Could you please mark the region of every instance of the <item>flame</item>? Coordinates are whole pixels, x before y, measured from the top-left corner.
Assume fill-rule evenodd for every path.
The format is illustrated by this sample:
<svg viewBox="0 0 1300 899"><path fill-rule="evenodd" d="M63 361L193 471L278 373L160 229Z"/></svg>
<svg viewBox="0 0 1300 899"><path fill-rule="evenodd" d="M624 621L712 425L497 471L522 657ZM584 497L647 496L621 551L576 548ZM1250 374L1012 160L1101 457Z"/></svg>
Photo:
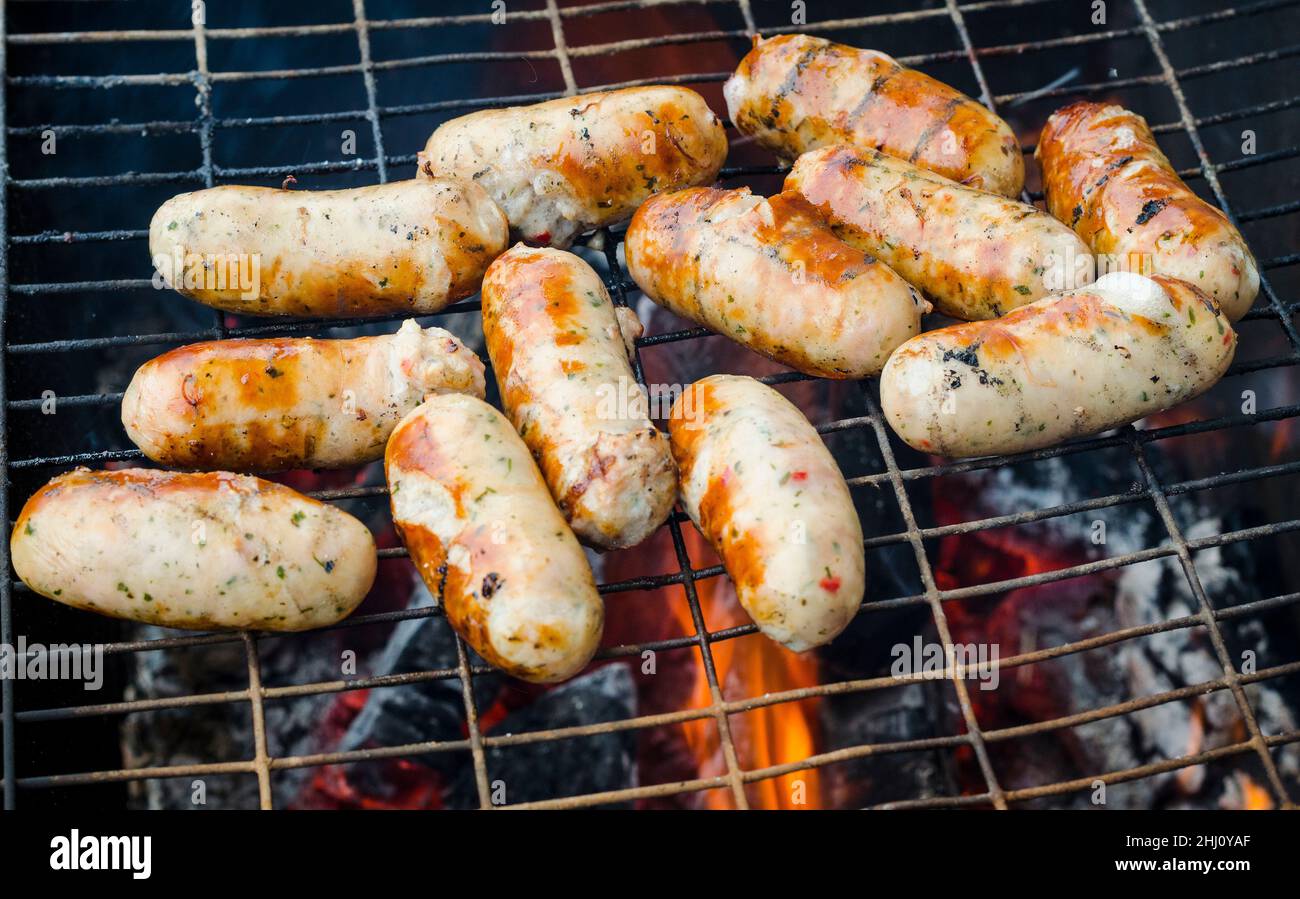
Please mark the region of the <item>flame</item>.
<svg viewBox="0 0 1300 899"><path fill-rule="evenodd" d="M711 650L724 699L734 700L817 685L820 677L815 655L793 653L759 633L712 643ZM819 740L817 712L818 699L772 705L729 717L729 725L741 769L751 770L801 761L815 753ZM751 808L774 809L819 808L821 804L820 771L808 768L746 785L746 798ZM695 585L704 617L711 631L751 622L739 604L731 580L720 576ZM705 717L682 724L687 745L698 764L700 777L722 776L728 770L715 717ZM694 684L689 708L707 707L713 701L703 661L696 655ZM734 809L734 796L729 789L716 789L702 795L703 806L715 809ZM700 559L711 552L696 530L689 528L682 533L694 559ZM694 633L694 624L685 603L676 603L673 608L685 633Z"/></svg>
<svg viewBox="0 0 1300 899"><path fill-rule="evenodd" d="M1275 807L1273 801L1267 790L1243 771L1237 770L1234 774L1242 799L1241 808L1247 810L1271 810Z"/></svg>
<svg viewBox="0 0 1300 899"><path fill-rule="evenodd" d="M1189 734L1185 756L1193 756L1201 752L1205 741L1205 711L1203 703L1198 699L1192 705L1188 728ZM1206 770L1204 765L1194 765L1177 770L1175 780L1180 790L1186 795L1194 795L1199 791L1204 781Z"/></svg>

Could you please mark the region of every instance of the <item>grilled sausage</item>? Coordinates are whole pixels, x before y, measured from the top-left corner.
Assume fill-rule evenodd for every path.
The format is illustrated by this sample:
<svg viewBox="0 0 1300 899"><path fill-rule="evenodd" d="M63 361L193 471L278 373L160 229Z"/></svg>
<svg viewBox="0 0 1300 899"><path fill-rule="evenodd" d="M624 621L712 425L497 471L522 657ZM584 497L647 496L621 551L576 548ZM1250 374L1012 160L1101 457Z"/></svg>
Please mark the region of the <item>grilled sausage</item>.
<svg viewBox="0 0 1300 899"><path fill-rule="evenodd" d="M81 468L54 478L27 501L11 535L11 556L16 573L35 592L70 606L128 620L184 629L255 629L297 631L330 625L349 615L368 593L376 574L376 547L369 530L353 516L280 485L253 477L221 472L200 474L138 469L99 472Z"/></svg>
<svg viewBox="0 0 1300 899"><path fill-rule="evenodd" d="M1045 298L993 321L958 325L924 334L899 347L884 370L880 384L882 408L890 425L906 443L921 451L959 457L1027 451L1113 428L1171 407L1206 391L1224 374L1235 352L1236 334L1217 304L1190 284L1169 277L1110 272L1090 286Z"/></svg>
<svg viewBox="0 0 1300 899"><path fill-rule="evenodd" d="M747 188L732 190L696 188L650 198L636 213L625 237L628 271L647 296L677 314L704 325L756 351L804 373L831 378L858 378L879 372L892 350L920 330L920 316L930 308L914 289L888 267L838 239L818 217L812 206L796 194L786 193L767 199L752 195Z"/></svg>
<svg viewBox="0 0 1300 899"><path fill-rule="evenodd" d="M994 194L972 189L873 150L836 144L801 155L785 182L785 189L796 191L813 204L842 240L878 258L926 294L944 314L968 320L994 318L1055 291L1091 282L1091 269L1075 282L1075 261L1091 261L1090 249L1065 225L1036 207Z"/></svg>
<svg viewBox="0 0 1300 899"><path fill-rule="evenodd" d="M506 248L507 224L504 215L478 185L449 179L418 179L362 188L308 192L228 185L179 195L162 204L150 225L150 250L156 270L155 286L167 285L204 304L232 312L259 315L360 316L400 313L428 314L476 292L488 263Z"/></svg>
<svg viewBox="0 0 1300 899"><path fill-rule="evenodd" d="M532 243L566 248L579 233L626 220L651 193L713 182L725 159L728 147L722 125L699 94L683 87L648 86L561 98L529 106L481 111L443 123L430 137L419 161L419 172L429 176L452 175L474 180L485 188L505 212L515 235Z"/></svg>
<svg viewBox="0 0 1300 899"><path fill-rule="evenodd" d="M755 40L753 48L723 87L729 113L736 127L785 159L792 160L811 149L841 142L878 150L969 186L1010 197L1019 196L1024 183L1024 163L1017 139L1005 122L978 102L919 71L905 68L883 52L856 48L797 33Z"/></svg>
<svg viewBox="0 0 1300 899"><path fill-rule="evenodd" d="M816 431L798 409L775 390L750 377L717 375L698 381L680 395L670 414L671 446L680 471L683 504L690 517L718 553L736 588L740 603L764 634L796 652L829 642L846 627L861 604L864 588L865 569L862 528L844 478Z"/></svg>
<svg viewBox="0 0 1300 899"><path fill-rule="evenodd" d="M201 469L272 470L352 466L381 458L389 435L400 419L431 393L464 392L482 398L485 392L484 368L477 356L450 333L438 328L422 329L410 319L394 334L344 340L278 339L217 341L181 347L143 364L123 395L121 417L128 435L147 457L163 465Z"/></svg>
<svg viewBox="0 0 1300 899"><path fill-rule="evenodd" d="M1238 321L1250 308L1259 290L1259 267L1239 231L1220 210L1201 199L1182 181L1159 148L1144 118L1117 105L1079 102L1054 112L1043 129L1035 155L1042 168L1047 207L1054 216L1071 225L1096 253L1114 257L1114 265L1132 271L1167 275L1189 282L1216 300L1231 321Z"/></svg>
<svg viewBox="0 0 1300 899"><path fill-rule="evenodd" d="M635 379L614 306L597 273L578 256L556 249L531 249L519 243L493 263L484 280L482 303L484 334L506 412L535 457L561 511L579 537L601 548L622 548L640 543L665 520L676 498L676 476L667 440L648 418L649 404L645 392Z"/></svg>
<svg viewBox="0 0 1300 899"><path fill-rule="evenodd" d="M503 415L479 399L459 394L446 394L429 399L400 422L386 449L385 464L394 521L419 573L443 607L451 624L485 660L511 675L534 682L561 681L582 669L594 654L603 629L604 608L582 549L559 513L527 449Z"/></svg>

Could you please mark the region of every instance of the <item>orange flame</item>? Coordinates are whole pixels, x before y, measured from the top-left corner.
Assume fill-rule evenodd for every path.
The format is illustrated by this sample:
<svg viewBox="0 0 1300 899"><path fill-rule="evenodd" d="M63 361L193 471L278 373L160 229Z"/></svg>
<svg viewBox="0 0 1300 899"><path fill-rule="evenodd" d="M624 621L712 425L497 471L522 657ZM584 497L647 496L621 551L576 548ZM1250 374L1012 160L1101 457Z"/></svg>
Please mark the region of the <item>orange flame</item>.
<svg viewBox="0 0 1300 899"><path fill-rule="evenodd" d="M813 654L795 654L758 633L711 644L711 648L723 697L730 701L816 685L820 682L817 660ZM728 721L741 770L752 770L801 761L815 753L820 738L816 699L776 704L730 716ZM821 807L820 773L816 768L788 773L746 785L746 799L753 809L800 809ZM696 587L704 618L711 631L751 623L739 604L730 578L721 577L699 582ZM698 762L701 778L725 775L727 768L716 719L708 716L683 723L685 741ZM703 662L697 655L695 680L690 707L705 707L713 702ZM734 809L733 792L720 788L703 795L705 808ZM705 558L710 552L702 537L692 528L685 528L683 534L693 559ZM694 625L685 602L673 606L686 633L694 633Z"/></svg>
<svg viewBox="0 0 1300 899"><path fill-rule="evenodd" d="M1234 772L1242 799L1241 808L1247 810L1270 810L1274 809L1274 803L1268 791L1243 771Z"/></svg>
<svg viewBox="0 0 1300 899"><path fill-rule="evenodd" d="M1199 754L1204 746L1205 728L1205 710L1201 701L1198 699L1193 701L1189 722L1189 735L1186 756L1192 756ZM1199 791L1204 781L1206 770L1205 765L1195 765L1179 769L1175 776L1175 781L1182 792L1186 795L1194 795Z"/></svg>

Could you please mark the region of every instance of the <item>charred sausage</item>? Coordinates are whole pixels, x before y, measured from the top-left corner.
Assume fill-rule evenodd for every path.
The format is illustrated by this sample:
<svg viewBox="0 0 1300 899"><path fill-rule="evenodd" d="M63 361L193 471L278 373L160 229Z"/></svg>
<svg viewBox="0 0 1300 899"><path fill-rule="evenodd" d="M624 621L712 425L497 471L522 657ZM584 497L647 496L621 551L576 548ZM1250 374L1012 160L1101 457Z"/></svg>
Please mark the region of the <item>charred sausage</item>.
<svg viewBox="0 0 1300 899"><path fill-rule="evenodd" d="M1048 211L1073 227L1094 252L1114 258L1112 264L1125 270L1167 275L1189 282L1217 301L1231 322L1240 319L1250 308L1259 290L1259 267L1239 231L1221 211L1198 197L1177 175L1142 117L1117 105L1079 102L1054 112L1043 129L1035 154L1042 168Z"/></svg>
<svg viewBox="0 0 1300 899"><path fill-rule="evenodd" d="M847 143L884 152L968 186L1011 197L1019 196L1024 183L1024 162L1015 134L998 116L966 95L877 51L856 48L799 34L754 39L753 47L723 88L732 121L741 132L755 136L759 143L790 161L809 150L831 144Z"/></svg>
<svg viewBox="0 0 1300 899"><path fill-rule="evenodd" d="M129 437L149 458L161 464L186 468L252 470L339 467L365 463L382 457L387 438L400 419L431 393L464 392L482 398L485 391L484 368L477 356L450 333L438 328L422 329L410 319L394 334L345 340L277 339L216 341L180 347L143 364L123 395L121 418Z"/></svg>
<svg viewBox="0 0 1300 899"><path fill-rule="evenodd" d="M623 221L652 193L713 182L725 159L728 145L720 122L699 94L677 86L647 86L567 97L528 106L480 111L446 122L433 133L420 157L419 171L426 176L453 175L482 184L506 213L515 236L531 243L565 247L581 232Z"/></svg>
<svg viewBox="0 0 1300 899"><path fill-rule="evenodd" d="M603 629L604 609L583 551L556 507L526 447L504 416L483 401L459 393L432 397L401 421L388 443L385 464L394 521L421 577L444 609L451 624L485 660L509 674L536 683L562 680L581 670L594 654Z"/></svg>
<svg viewBox="0 0 1300 899"><path fill-rule="evenodd" d="M926 294L943 314L967 320L994 318L1057 291L1086 284L1093 279L1089 268L1076 278L1076 260L1091 260L1091 250L1067 226L1034 206L983 191L974 190L874 150L838 145L815 150L800 156L785 182L785 189L796 191L813 205L842 240L878 258Z"/></svg>
<svg viewBox="0 0 1300 899"><path fill-rule="evenodd" d="M749 377L716 375L694 383L678 398L669 417L672 449L681 473L682 501L689 516L718 553L736 588L740 603L764 634L796 652L829 642L847 626L862 602L865 573L863 538L860 522L843 476L817 432L799 410L775 390Z"/></svg>
<svg viewBox="0 0 1300 899"><path fill-rule="evenodd" d="M506 412L538 462L558 506L579 538L601 548L629 547L642 541L665 520L676 498L676 476L667 440L648 418L649 402L632 370L614 306L598 274L578 256L557 249L530 249L520 243L496 260L485 277L482 296L484 336Z"/></svg>
<svg viewBox="0 0 1300 899"><path fill-rule="evenodd" d="M1090 286L1045 298L996 320L959 325L923 334L898 348L881 376L881 400L886 419L903 440L920 451L959 457L1027 451L1113 428L1179 404L1209 389L1224 374L1234 354L1237 335L1216 302L1186 282L1165 277L1110 272Z"/></svg>
<svg viewBox="0 0 1300 899"><path fill-rule="evenodd" d="M353 516L272 482L224 472L199 474L148 470L92 471L80 468L56 477L27 500L11 536L11 557L19 577L35 592L70 606L120 618L174 628L197 629L234 628L297 631L331 625L350 614L370 590L377 569L376 547L368 529Z"/></svg>
<svg viewBox="0 0 1300 899"><path fill-rule="evenodd" d="M914 289L888 267L837 238L804 198L789 192L767 199L752 195L747 188L732 190L697 188L652 197L637 212L626 234L625 249L629 273L647 296L677 314L708 327L756 351L804 373L831 378L858 378L879 372L892 350L920 330L920 316L931 308Z"/></svg>
<svg viewBox="0 0 1300 899"><path fill-rule="evenodd" d="M150 250L156 270L155 281L214 308L254 315L360 316L400 313L428 314L476 292L488 263L506 248L507 224L503 213L477 184L448 179L417 179L369 187L311 192L228 185L179 195L161 205L150 224Z"/></svg>

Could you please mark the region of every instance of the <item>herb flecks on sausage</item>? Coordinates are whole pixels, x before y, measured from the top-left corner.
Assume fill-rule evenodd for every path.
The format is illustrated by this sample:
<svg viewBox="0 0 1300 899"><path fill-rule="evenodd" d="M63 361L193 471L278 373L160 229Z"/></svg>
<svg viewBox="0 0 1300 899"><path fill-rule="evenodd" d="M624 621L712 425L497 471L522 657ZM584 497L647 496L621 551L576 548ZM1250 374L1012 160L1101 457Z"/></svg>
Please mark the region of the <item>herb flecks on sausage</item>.
<svg viewBox="0 0 1300 899"><path fill-rule="evenodd" d="M861 603L865 575L861 527L843 476L813 426L777 391L749 377L716 375L690 385L674 405L669 422L673 453L680 470L683 507L722 559L742 605L765 635L798 652L829 642L846 627Z"/></svg>

